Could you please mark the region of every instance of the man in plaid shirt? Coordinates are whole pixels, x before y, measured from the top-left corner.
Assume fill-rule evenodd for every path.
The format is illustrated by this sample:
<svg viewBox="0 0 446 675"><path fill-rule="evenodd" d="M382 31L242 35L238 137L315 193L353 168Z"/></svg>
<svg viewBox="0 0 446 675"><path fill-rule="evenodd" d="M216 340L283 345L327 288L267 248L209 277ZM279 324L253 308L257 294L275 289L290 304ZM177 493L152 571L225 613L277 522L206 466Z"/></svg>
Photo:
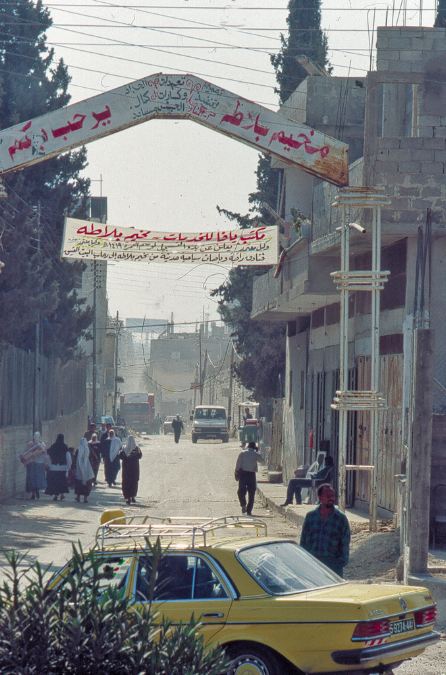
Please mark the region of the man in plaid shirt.
<svg viewBox="0 0 446 675"><path fill-rule="evenodd" d="M326 483L318 487L319 505L313 510L307 513L303 524L301 536L300 545L340 576L343 577L343 567L348 564L349 556L350 532L349 524L346 515L335 507L335 495L332 486Z"/></svg>

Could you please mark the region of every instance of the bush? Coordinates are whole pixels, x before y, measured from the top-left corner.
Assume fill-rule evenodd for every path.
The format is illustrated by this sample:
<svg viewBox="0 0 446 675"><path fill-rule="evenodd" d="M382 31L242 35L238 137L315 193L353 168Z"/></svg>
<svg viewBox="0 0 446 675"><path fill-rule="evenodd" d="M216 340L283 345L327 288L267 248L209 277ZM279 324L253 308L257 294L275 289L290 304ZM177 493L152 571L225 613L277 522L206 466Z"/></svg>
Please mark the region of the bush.
<svg viewBox="0 0 446 675"><path fill-rule="evenodd" d="M14 553L6 555L8 566L5 581L0 589L0 674L5 675L88 675L95 673L102 675L217 675L227 670L228 662L221 649L204 649L202 637L198 635L199 623L192 618L188 624L175 626L156 618L151 609L133 604L116 588L109 586L105 592L99 586L105 575L99 571L99 565L92 555L84 555L80 548L73 547L74 564L63 590L50 590L50 574L37 563L22 570L23 558Z"/></svg>

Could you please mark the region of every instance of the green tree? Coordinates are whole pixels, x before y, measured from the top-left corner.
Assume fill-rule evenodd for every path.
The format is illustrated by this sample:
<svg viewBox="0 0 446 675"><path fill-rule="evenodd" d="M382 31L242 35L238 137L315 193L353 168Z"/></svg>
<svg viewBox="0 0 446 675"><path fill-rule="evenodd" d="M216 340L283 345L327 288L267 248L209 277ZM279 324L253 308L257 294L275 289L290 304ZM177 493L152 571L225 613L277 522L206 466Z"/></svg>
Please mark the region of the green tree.
<svg viewBox="0 0 446 675"><path fill-rule="evenodd" d="M66 358L73 356L73 349L81 334L91 322L91 313L85 310L74 290L84 263L70 263L59 260L64 213L85 218L90 181L81 177L80 172L86 167L86 152L84 148L49 160L19 172L7 175L3 180L9 198L0 201L1 248L0 257L5 266L0 276L0 310L2 318L0 329L0 344L12 344L29 350L35 344L33 327L39 314L43 318L44 334L43 349L46 354ZM54 51L47 48L45 31L53 24L49 14L40 1L17 0L0 4L0 128L6 128L67 105L70 99L67 91L70 80L67 69L62 60L54 64ZM40 203L40 234L36 207Z"/></svg>
<svg viewBox="0 0 446 675"><path fill-rule="evenodd" d="M279 53L271 56L271 62L274 67L279 88L275 91L279 94L281 103L286 101L296 88L307 76L307 72L296 60L296 56L305 55L321 66L326 67L328 63L327 52L327 38L321 29L321 5L320 0L290 0L288 6L289 12L287 23L289 28L288 37L281 36L282 47Z"/></svg>
<svg viewBox="0 0 446 675"><path fill-rule="evenodd" d="M437 11L435 23L434 22L434 27L446 27L446 0L438 0L437 7Z"/></svg>

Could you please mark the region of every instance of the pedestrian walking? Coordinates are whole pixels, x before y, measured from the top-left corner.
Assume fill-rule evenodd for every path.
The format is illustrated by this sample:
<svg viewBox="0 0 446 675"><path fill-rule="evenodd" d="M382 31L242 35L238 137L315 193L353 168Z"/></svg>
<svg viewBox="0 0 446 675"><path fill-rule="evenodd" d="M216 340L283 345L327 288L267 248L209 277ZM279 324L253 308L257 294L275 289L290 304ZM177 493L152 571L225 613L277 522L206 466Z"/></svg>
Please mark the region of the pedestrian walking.
<svg viewBox="0 0 446 675"><path fill-rule="evenodd" d="M182 419L181 421L180 417L178 413L176 417L172 422L172 426L174 433L174 437L175 443L178 443L181 435L182 430L184 429L184 425Z"/></svg>
<svg viewBox="0 0 446 675"><path fill-rule="evenodd" d="M47 475L47 486L44 494L54 495L53 501L57 501L59 494L62 501L65 497L65 493L69 493L67 478L72 461L68 446L64 443L64 434L59 434L56 439L56 442L49 447L48 452L50 463Z"/></svg>
<svg viewBox="0 0 446 675"><path fill-rule="evenodd" d="M69 447L68 449L71 456L71 464L70 468L68 472L67 480L69 488L73 489L75 488L76 470L76 449L73 447Z"/></svg>
<svg viewBox="0 0 446 675"><path fill-rule="evenodd" d="M319 505L305 516L301 534L300 545L328 567L342 577L344 568L349 562L350 529L347 517L335 505L335 494L331 485L323 483L318 489Z"/></svg>
<svg viewBox="0 0 446 675"><path fill-rule="evenodd" d="M20 459L26 468L26 492L31 492L31 499L40 498L40 491L45 490L47 482L46 479L46 470L49 460L45 445L41 438L40 432L36 431L33 436L33 440L28 442L23 453L20 455Z"/></svg>
<svg viewBox="0 0 446 675"><path fill-rule="evenodd" d="M116 482L117 475L120 469L120 461L119 454L122 448L122 444L119 438L116 437L113 429L110 429L108 433L108 437L101 442L101 452L104 462L105 479L109 487L112 487Z"/></svg>
<svg viewBox="0 0 446 675"><path fill-rule="evenodd" d="M95 423L92 422L89 424L89 428L84 435L87 441L90 441L94 433L96 433L96 427Z"/></svg>
<svg viewBox="0 0 446 675"><path fill-rule="evenodd" d="M126 446L121 451L119 455L122 462L122 490L124 498L128 504L135 503L138 490L138 484L140 472L139 467L139 461L142 457L142 453L140 449L137 445L134 436L130 435L127 440Z"/></svg>
<svg viewBox="0 0 446 675"><path fill-rule="evenodd" d="M94 479L94 472L90 462L90 449L88 445L87 439L83 437L77 450L76 455L76 474L75 485L76 501L79 502L82 495L83 497L83 502L87 503L91 490Z"/></svg>
<svg viewBox="0 0 446 675"><path fill-rule="evenodd" d="M100 464L101 460L101 445L96 432L92 436L90 441L88 441L88 444L90 452L90 462L93 469L95 475L93 485L97 485L97 477Z"/></svg>
<svg viewBox="0 0 446 675"><path fill-rule="evenodd" d="M258 461L262 458L257 451L257 447L254 441L249 442L246 450L240 452L236 463L235 472L235 478L239 484L237 492L243 515L245 513L251 517L254 502L256 487L256 473L258 469ZM246 493L248 493L248 503L246 503Z"/></svg>

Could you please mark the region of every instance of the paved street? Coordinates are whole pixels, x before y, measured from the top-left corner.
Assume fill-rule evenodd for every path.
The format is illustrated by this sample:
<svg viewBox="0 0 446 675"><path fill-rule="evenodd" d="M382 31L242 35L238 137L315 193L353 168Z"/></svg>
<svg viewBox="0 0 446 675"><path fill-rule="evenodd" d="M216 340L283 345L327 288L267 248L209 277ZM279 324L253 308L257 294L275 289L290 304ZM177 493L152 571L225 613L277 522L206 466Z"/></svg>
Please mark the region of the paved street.
<svg viewBox="0 0 446 675"><path fill-rule="evenodd" d="M217 442L191 444L190 434L186 434L176 446L172 435L153 436L149 439L139 439L143 455L137 504L130 507L124 501L120 487L109 488L104 481L103 467L99 468L99 486L94 488L86 505L74 501L74 494L70 493L63 502L53 502L51 497L44 495L38 500L16 498L0 505L0 525L1 547L14 548L27 555L26 559L32 560L37 557L40 562L55 569L61 566L71 556L71 543L80 540L84 547L92 546L101 513L108 508L122 507L128 512L148 511L155 515L200 515L212 517L240 513L233 473L236 458L240 450L238 441L224 444ZM396 675L446 675L446 642L442 641L414 661L408 662L396 671ZM296 525L284 520L283 516L267 509L261 500L257 498L253 513L267 519L269 534L297 537L298 532Z"/></svg>

